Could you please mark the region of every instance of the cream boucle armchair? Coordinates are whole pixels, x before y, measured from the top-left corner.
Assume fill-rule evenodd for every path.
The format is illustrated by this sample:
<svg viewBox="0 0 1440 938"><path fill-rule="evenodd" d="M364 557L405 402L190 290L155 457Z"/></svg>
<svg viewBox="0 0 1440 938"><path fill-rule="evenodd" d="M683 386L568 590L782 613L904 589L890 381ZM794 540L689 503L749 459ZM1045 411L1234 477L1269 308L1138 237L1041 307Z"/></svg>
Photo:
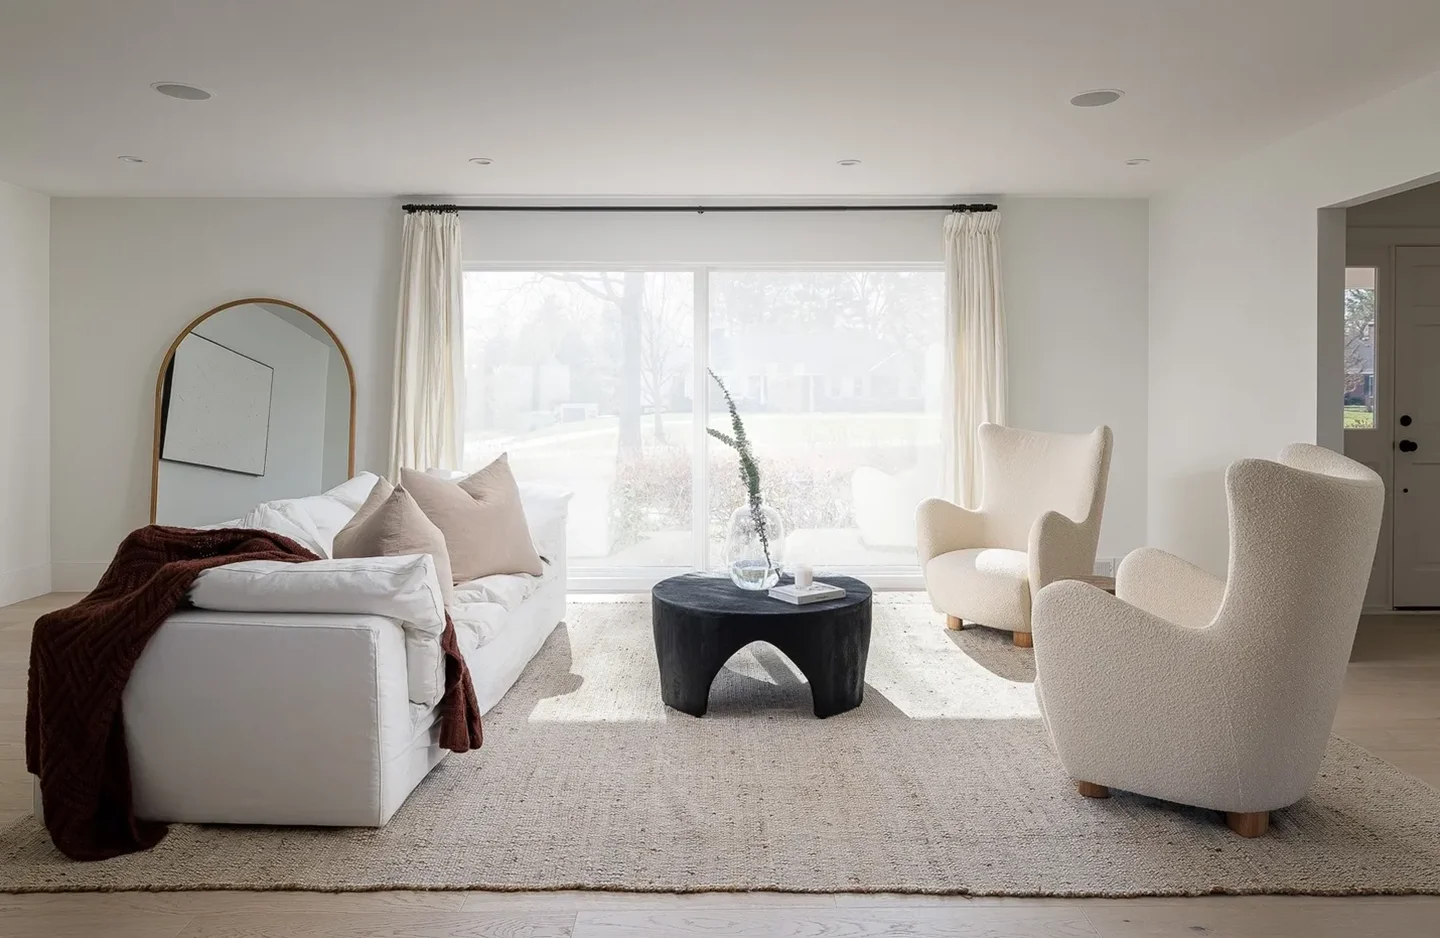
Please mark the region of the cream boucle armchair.
<svg viewBox="0 0 1440 938"><path fill-rule="evenodd" d="M965 621L1014 632L1015 645L1030 647L1032 596L1048 583L1067 576L1092 575L1104 504L1112 444L1111 430L1104 425L1087 434L1054 434L1022 430L985 423L977 429L983 492L979 509L969 510L942 499L926 499L917 509L917 548L927 590L935 609L946 614L948 627L959 630Z"/></svg>
<svg viewBox="0 0 1440 938"><path fill-rule="evenodd" d="M1243 836L1259 836L1268 828L1269 812L1300 800L1315 778L1327 743L1371 568L1384 506L1383 481L1367 467L1309 443L1286 446L1277 462L1249 458L1231 464L1226 475L1230 522L1229 575L1223 581L1161 550L1143 549L1127 555L1119 570L1116 597L1078 582L1056 583L1039 592L1033 614L1039 704L1061 763L1085 796L1106 797L1110 787L1226 813L1229 825Z"/></svg>

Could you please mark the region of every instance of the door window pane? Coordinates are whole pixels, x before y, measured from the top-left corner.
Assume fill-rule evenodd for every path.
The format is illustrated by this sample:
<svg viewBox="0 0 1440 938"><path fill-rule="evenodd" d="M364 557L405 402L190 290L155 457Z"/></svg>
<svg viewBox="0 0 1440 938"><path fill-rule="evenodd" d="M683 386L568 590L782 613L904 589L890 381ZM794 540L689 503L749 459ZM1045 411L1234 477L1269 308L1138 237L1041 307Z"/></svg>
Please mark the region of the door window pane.
<svg viewBox="0 0 1440 938"><path fill-rule="evenodd" d="M763 498L781 513L787 530L786 560L827 567L910 568L916 566L914 512L920 500L940 492L942 355L944 327L943 274L938 271L716 271L710 277L709 364L734 395L761 471ZM708 454L710 564L722 564L725 524L744 499L735 451L712 439ZM709 393L709 426L728 432L728 420L718 388Z"/></svg>
<svg viewBox="0 0 1440 938"><path fill-rule="evenodd" d="M519 481L559 484L572 492L567 533L570 570L692 565L692 400L694 275L690 272L468 271L464 277L466 412L464 467L474 470L505 451Z"/></svg>
<svg viewBox="0 0 1440 938"><path fill-rule="evenodd" d="M1375 427L1376 373L1375 319L1376 315L1376 267L1348 267L1346 271L1346 283L1344 297L1344 428L1349 429L1369 429Z"/></svg>

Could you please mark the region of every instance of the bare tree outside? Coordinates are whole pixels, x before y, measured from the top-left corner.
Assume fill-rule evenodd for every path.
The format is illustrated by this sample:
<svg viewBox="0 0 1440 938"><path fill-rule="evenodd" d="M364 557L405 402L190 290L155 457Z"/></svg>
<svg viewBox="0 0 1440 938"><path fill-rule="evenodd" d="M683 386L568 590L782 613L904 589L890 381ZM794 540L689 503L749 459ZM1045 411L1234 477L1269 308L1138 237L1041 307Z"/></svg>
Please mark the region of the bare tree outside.
<svg viewBox="0 0 1440 938"><path fill-rule="evenodd" d="M1353 429L1374 427L1374 404L1376 292L1373 287L1349 287L1344 292L1345 427Z"/></svg>

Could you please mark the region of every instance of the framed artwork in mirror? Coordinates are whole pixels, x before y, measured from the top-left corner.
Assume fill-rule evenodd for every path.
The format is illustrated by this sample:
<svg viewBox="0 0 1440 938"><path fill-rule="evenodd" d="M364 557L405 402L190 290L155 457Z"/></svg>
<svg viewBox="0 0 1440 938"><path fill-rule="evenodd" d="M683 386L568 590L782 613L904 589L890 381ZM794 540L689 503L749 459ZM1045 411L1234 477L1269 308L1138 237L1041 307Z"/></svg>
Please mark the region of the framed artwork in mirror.
<svg viewBox="0 0 1440 938"><path fill-rule="evenodd" d="M160 434L162 460L264 477L272 403L275 368L193 331L181 340L163 377Z"/></svg>

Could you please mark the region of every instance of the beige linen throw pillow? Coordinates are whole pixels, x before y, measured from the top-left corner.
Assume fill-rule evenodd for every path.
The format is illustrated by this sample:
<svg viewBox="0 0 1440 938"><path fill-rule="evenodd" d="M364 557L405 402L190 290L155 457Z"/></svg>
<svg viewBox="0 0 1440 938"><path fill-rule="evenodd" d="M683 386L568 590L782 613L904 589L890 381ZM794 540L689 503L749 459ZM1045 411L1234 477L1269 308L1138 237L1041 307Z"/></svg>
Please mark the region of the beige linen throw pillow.
<svg viewBox="0 0 1440 938"><path fill-rule="evenodd" d="M495 574L543 574L543 566L532 541L516 482L508 464L508 457L503 454L486 467L459 482L447 481L413 469L401 469L403 488L412 493L418 505L443 533L449 551L452 570L457 583Z"/></svg>
<svg viewBox="0 0 1440 938"><path fill-rule="evenodd" d="M369 496L351 520L335 537L333 557L348 558L426 554L432 555L447 611L453 606L453 580L450 560L444 534L426 515L413 496L402 487L396 488L382 478L376 483Z"/></svg>

